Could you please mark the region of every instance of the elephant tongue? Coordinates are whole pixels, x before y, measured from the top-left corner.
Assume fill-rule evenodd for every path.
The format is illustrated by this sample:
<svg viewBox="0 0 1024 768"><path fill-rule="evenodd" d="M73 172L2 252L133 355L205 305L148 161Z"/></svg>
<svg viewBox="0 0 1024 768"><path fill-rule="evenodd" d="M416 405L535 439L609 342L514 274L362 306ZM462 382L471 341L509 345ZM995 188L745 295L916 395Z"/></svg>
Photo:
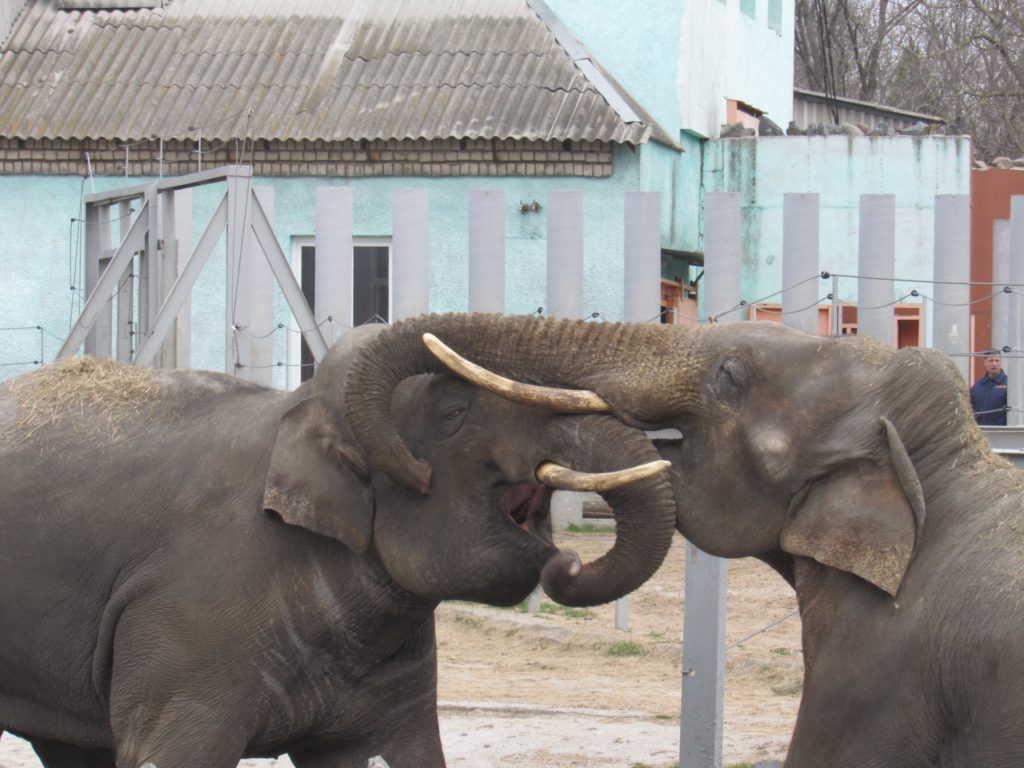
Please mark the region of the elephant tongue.
<svg viewBox="0 0 1024 768"><path fill-rule="evenodd" d="M510 487L503 497L501 506L517 525L526 529L530 523L542 514L551 492L546 486L533 486L525 484L521 484Z"/></svg>

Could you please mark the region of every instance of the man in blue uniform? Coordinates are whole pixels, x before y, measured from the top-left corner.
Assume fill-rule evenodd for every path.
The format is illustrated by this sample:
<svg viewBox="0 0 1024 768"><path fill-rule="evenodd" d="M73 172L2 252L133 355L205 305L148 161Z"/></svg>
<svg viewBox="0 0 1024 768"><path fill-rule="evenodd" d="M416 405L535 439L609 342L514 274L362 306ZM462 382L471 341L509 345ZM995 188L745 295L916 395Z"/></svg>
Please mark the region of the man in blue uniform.
<svg viewBox="0 0 1024 768"><path fill-rule="evenodd" d="M1007 376L1001 367L1001 356L997 351L993 350L985 354L985 363L986 373L970 388L970 399L977 423L981 425L1007 425Z"/></svg>

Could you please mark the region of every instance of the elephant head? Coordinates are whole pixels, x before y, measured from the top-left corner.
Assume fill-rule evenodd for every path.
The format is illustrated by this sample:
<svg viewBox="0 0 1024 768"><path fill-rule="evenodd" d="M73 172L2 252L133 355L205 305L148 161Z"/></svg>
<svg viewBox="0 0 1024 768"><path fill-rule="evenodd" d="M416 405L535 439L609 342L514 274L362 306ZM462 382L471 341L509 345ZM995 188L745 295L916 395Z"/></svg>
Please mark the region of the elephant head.
<svg viewBox="0 0 1024 768"><path fill-rule="evenodd" d="M613 600L639 586L660 565L671 543L675 506L666 466L644 435L609 416L569 415L514 403L451 375L396 375L386 383L384 432L399 439L402 448L424 458L434 469L429 487L408 487L382 471L376 447L382 438L371 430L354 439L344 404L352 373L365 367L365 354L394 358L394 336L379 326L353 331L327 353L306 396L282 419L267 478L263 504L287 522L339 539L357 553L373 547L392 578L405 589L427 599L469 599L496 604L513 604L524 599L540 580L551 597L566 604L587 605ZM603 558L583 566L573 552L558 550L551 541L549 504L553 488L598 490L617 514L617 543ZM357 404L348 413L361 413Z"/></svg>
<svg viewBox="0 0 1024 768"><path fill-rule="evenodd" d="M943 354L917 349L896 351L865 339L812 337L772 323L743 323L694 327L586 323L519 317L449 315L419 318L392 330L406 354L386 364L368 357L366 371L353 371L354 390L366 393L371 379L393 375L386 366L434 371L440 364L429 359L420 337L428 331L460 354L499 374L513 376L523 382L575 388L555 393L525 387L524 400L548 399L570 411L589 398L589 409L610 410L632 426L679 429L683 440L661 447L673 463L678 531L707 552L724 557L761 556L791 578L791 557L801 555L855 574L894 595L923 532L925 516L923 482L942 483L942 468L957 460L985 454L984 439L973 425L962 380ZM425 482L430 470L393 443L380 446L382 463L410 486ZM368 423L380 423L369 395L352 395Z"/></svg>

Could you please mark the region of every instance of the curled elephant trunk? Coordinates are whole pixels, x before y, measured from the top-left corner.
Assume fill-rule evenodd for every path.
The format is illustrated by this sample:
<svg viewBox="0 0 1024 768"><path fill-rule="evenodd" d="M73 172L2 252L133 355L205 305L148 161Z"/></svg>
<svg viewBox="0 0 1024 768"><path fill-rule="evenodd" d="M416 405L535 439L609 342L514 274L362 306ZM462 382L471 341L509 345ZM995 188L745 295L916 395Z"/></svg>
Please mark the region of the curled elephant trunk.
<svg viewBox="0 0 1024 768"><path fill-rule="evenodd" d="M407 487L426 493L430 482L430 466L412 456L399 437L390 418L390 394L402 379L422 373L443 373L449 369L424 345L423 333L431 333L461 355L498 374L529 384L551 385L593 391L618 416L631 424L654 423L667 415L684 410L686 402L695 395L685 378L701 368L705 361L694 341L699 329L637 324L596 323L535 317L476 314L424 315L403 321L381 332L354 362L347 378L344 408L350 426L370 462ZM563 412L581 412L576 406L536 403Z"/></svg>
<svg viewBox="0 0 1024 768"><path fill-rule="evenodd" d="M638 588L660 567L670 547L675 525L675 504L668 472L669 463L659 459L655 448L643 433L606 416L585 416L586 423L578 429L594 438L594 448L585 459L588 469L586 473L542 465L538 472L539 479L554 487L587 487L599 493L612 508L616 524L616 542L605 555L589 563L582 564L574 551L562 550L549 559L541 571L541 583L547 595L563 605L585 607L609 602ZM559 453L574 454L579 451L574 432L567 434ZM627 461L646 461L638 466L618 469Z"/></svg>
<svg viewBox="0 0 1024 768"><path fill-rule="evenodd" d="M497 373L528 383L595 391L607 405L596 410L612 410L627 423L655 422L665 411L679 410L681 401L693 395L668 362L679 359L692 333L671 333L663 326L630 325L477 314L421 316L385 329L362 349L346 375L344 408L349 425L368 462L411 489L427 494L430 488L431 466L413 457L397 433L390 414L392 390L405 378L424 373L446 373L449 369L427 349L422 336L429 331L464 356ZM597 488L615 512L617 541L606 555L584 566L573 553L561 552L546 562L540 577L547 595L566 605L585 606L608 602L632 591L652 575L667 554L675 527L675 507L670 480L657 464L659 472L626 485L614 484ZM588 459L588 472L616 472L632 462L656 462L661 458L644 434L609 416L579 416L600 421L596 426L608 433L602 449ZM568 414L592 409L592 400L580 409L569 394L570 404L537 401L530 404ZM575 437L569 435L562 452L571 457L579 455ZM665 400L654 399L648 387L661 389Z"/></svg>

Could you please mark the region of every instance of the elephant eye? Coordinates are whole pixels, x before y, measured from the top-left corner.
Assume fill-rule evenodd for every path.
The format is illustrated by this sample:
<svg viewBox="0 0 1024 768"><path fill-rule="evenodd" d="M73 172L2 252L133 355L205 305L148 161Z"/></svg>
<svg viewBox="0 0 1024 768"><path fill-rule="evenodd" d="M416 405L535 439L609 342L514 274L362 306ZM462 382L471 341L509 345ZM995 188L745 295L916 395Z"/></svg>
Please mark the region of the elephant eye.
<svg viewBox="0 0 1024 768"><path fill-rule="evenodd" d="M716 385L719 395L723 396L738 395L747 389L747 375L745 367L738 359L729 358L721 362L717 375Z"/></svg>
<svg viewBox="0 0 1024 768"><path fill-rule="evenodd" d="M461 417L466 413L467 409L464 407L459 406L448 409L443 415L443 420L449 423L455 421Z"/></svg>

